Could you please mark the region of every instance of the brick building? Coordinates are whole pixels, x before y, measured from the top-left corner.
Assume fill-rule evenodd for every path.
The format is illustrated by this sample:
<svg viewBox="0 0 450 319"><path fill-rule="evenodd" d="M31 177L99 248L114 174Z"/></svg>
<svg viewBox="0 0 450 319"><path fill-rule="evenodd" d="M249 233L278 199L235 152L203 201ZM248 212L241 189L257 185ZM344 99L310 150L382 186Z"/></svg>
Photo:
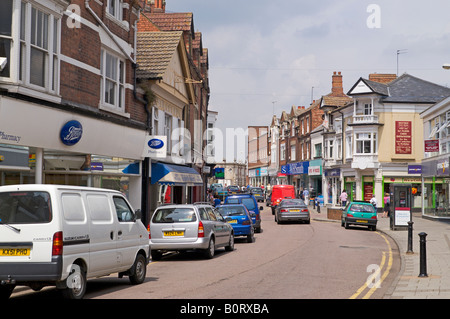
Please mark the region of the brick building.
<svg viewBox="0 0 450 319"><path fill-rule="evenodd" d="M23 183L52 183L110 188L120 190L126 194L135 208L145 208L146 191L142 187L142 151L148 129L148 117L143 98L135 86L135 32L140 9L133 0L90 1L80 0L42 0L38 1L2 0L0 6L2 20L0 24L0 56L7 58L7 64L0 74L0 125L1 131L0 150L3 160L0 164L0 185Z"/></svg>

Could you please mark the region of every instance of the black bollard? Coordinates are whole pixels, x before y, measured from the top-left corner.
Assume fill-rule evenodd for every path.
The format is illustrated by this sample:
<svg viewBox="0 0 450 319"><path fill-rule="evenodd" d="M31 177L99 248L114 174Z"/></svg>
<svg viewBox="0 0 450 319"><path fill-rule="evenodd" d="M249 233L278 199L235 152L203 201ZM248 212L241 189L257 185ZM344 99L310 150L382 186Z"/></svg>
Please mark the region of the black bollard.
<svg viewBox="0 0 450 319"><path fill-rule="evenodd" d="M409 221L408 222L408 248L406 253L408 254L412 254L413 252L413 239L412 235L413 229L413 223L415 222Z"/></svg>
<svg viewBox="0 0 450 319"><path fill-rule="evenodd" d="M418 234L420 238L420 272L419 277L428 277L427 273L426 256L426 238L427 234L423 232L422 232Z"/></svg>

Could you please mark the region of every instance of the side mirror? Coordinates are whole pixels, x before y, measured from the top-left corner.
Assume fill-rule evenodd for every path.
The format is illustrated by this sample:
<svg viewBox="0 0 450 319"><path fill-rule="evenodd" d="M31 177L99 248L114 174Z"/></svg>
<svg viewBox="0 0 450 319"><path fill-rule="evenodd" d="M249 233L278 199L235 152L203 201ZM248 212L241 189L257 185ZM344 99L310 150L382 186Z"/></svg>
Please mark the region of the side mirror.
<svg viewBox="0 0 450 319"><path fill-rule="evenodd" d="M142 211L139 209L138 208L135 212L135 219L138 220L139 218L139 221L142 217Z"/></svg>

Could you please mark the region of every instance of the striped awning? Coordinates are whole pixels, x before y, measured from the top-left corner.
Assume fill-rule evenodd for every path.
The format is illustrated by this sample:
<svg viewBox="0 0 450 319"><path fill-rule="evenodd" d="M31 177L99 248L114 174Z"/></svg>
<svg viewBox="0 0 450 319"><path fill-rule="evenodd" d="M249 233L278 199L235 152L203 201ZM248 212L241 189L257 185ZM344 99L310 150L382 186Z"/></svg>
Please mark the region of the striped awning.
<svg viewBox="0 0 450 319"><path fill-rule="evenodd" d="M159 183L165 185L188 186L203 186L203 181L200 174L193 168L185 166L172 164L160 163L152 163L151 168L151 184Z"/></svg>

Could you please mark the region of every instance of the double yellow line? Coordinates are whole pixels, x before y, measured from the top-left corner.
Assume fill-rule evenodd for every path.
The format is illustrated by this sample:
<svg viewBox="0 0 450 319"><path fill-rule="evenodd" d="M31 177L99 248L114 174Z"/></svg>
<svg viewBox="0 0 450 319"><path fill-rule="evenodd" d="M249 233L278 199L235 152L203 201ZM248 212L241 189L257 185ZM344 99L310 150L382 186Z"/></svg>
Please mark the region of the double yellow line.
<svg viewBox="0 0 450 319"><path fill-rule="evenodd" d="M387 276L392 266L393 259L393 255L391 246L387 238L383 234L376 232L378 234L384 239L388 246L388 255L389 255L386 268L381 276L380 275L381 272L386 263L386 252L383 251L382 259L379 268L369 277L374 278L378 278L378 281L372 284L372 288L369 289L368 280L366 280L365 284L358 289L355 294L354 294L348 299L355 299L359 297L368 287L369 291L361 299L369 299L376 290L381 284Z"/></svg>

